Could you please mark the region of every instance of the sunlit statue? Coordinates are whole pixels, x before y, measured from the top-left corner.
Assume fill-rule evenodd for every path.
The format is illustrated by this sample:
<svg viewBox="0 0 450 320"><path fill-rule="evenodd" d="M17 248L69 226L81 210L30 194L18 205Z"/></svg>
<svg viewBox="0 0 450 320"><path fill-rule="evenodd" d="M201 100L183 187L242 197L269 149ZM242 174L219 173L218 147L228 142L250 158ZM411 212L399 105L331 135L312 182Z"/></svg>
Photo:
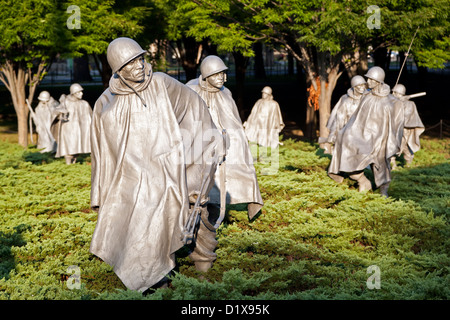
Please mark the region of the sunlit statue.
<svg viewBox="0 0 450 320"><path fill-rule="evenodd" d="M247 204L248 218L253 219L263 206L263 201L260 192L252 157L242 123L235 102L229 89L225 87L227 65L217 56L211 55L204 58L200 66L200 76L196 79L190 80L187 85L200 95L206 103L213 120L219 130L226 133L227 141L226 159L216 172L215 183L210 193L211 221L215 221L217 216L224 216L224 201L228 204ZM195 261L199 259L198 253L194 252L190 257ZM212 222L208 230L215 230Z"/></svg>
<svg viewBox="0 0 450 320"><path fill-rule="evenodd" d="M396 84L392 90L392 95L394 106L392 113L397 138L400 144L400 150L399 155L403 155L407 165L411 164L415 153L420 149L420 135L424 132L425 128L421 120L414 102L409 100L412 98L424 95L426 93L420 93L412 95L406 95L406 87L401 84ZM391 167L396 169L396 164L395 157L391 158Z"/></svg>
<svg viewBox="0 0 450 320"><path fill-rule="evenodd" d="M56 152L56 141L53 135L52 130L52 124L59 113L58 108L59 102L52 97L48 91L42 91L38 97L39 102L37 106L32 114L32 118L35 124L36 130L38 135L37 146L41 153L50 152Z"/></svg>
<svg viewBox="0 0 450 320"><path fill-rule="evenodd" d="M81 154L86 154L91 152L90 133L90 127L92 115L92 110L88 102L82 99L83 93L83 89L80 84L75 83L70 86L70 95L63 95L60 99L60 105L61 113L58 125L57 149L55 157L64 157L67 165L75 163L78 155Z"/></svg>
<svg viewBox="0 0 450 320"><path fill-rule="evenodd" d="M367 82L370 92L363 97L359 107L342 130L338 133L332 155L332 159L328 171L331 178L338 182L343 181L342 173L348 173L350 177L358 182L360 192L372 189L370 180L364 174L364 169L369 166L373 171L375 186L380 189L380 193L387 197L391 177L390 158L399 152L400 146L394 131L393 120L391 113L393 103L390 97L390 87L384 83L385 73L383 69L375 66L369 69L365 76L368 78Z"/></svg>
<svg viewBox="0 0 450 320"><path fill-rule="evenodd" d="M144 60L146 52L137 42L129 38L117 38L110 43L107 50L107 60L113 72L108 87L95 103L91 131L92 150L91 155L91 207L98 212L97 224L91 242L90 251L113 267L115 272L127 288L143 292L152 287L163 287L167 285L167 276L176 265L175 252L186 244L200 246L202 239L194 239L196 228L207 220L207 196L214 182L213 177L218 163L223 160L224 149L222 136L215 126L204 102L193 90L166 74L152 71L151 65Z"/></svg>
<svg viewBox="0 0 450 320"><path fill-rule="evenodd" d="M262 89L262 98L258 99L253 107L249 116L243 124L244 129L249 142L266 148L262 153L267 150L267 147L274 149L278 147L281 143L279 140L279 134L285 125L283 121L281 111L278 103L273 98L271 87L267 86Z"/></svg>
<svg viewBox="0 0 450 320"><path fill-rule="evenodd" d="M364 94L367 93L367 84L365 78L359 75L357 75L351 78L351 88L348 89L346 94L342 96L334 107L330 115L330 117L327 123L327 128L329 129L329 133L327 141L330 144L334 144L338 133L347 123L351 117L358 107Z"/></svg>

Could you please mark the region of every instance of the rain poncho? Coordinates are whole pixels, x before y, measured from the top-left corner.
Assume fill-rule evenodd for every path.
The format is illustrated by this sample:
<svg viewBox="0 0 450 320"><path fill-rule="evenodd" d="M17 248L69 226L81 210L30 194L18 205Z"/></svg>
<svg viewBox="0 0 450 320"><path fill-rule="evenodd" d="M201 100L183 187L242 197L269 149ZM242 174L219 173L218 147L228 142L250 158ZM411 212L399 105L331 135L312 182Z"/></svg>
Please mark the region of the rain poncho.
<svg viewBox="0 0 450 320"><path fill-rule="evenodd" d="M68 155L86 154L91 152L90 133L90 129L92 114L92 110L88 102L77 98L70 94L61 100L60 108L64 110L68 115L66 120L59 119L60 123L56 124L58 127L58 132L57 145L57 149L55 157L60 157Z"/></svg>
<svg viewBox="0 0 450 320"><path fill-rule="evenodd" d="M146 78L136 89L137 94L114 75L109 86L95 104L92 125L92 164L91 207L99 207L97 224L92 239L90 251L114 267L114 271L129 289L143 291L157 283L175 267L175 252L184 245L182 239L183 229L189 213L189 195L199 193L202 180L211 169L206 161L214 156L216 144L220 142L212 138L220 135L213 123L204 102L195 92L171 77L162 73L152 73L150 65L146 63Z"/></svg>
<svg viewBox="0 0 450 320"><path fill-rule="evenodd" d="M406 160L412 160L413 154L420 149L420 136L425 130L424 126L421 120L414 102L407 100L399 99L391 95L391 98L393 103L392 114L397 140L401 147L400 153L404 153Z"/></svg>
<svg viewBox="0 0 450 320"><path fill-rule="evenodd" d="M34 112L34 122L36 126L36 130L38 134L37 149L41 149L40 152L56 152L56 141L51 131L51 127L53 122L59 113L58 108L59 102L52 97L50 97L49 101L46 102L40 101Z"/></svg>
<svg viewBox="0 0 450 320"><path fill-rule="evenodd" d="M199 94L207 104L213 120L219 130L226 130L229 141L225 162L226 166L226 202L230 204L248 203L248 213L250 220L259 212L263 205L263 201L260 192L255 170L253 163L253 159L238 111L230 90L224 86L220 89L206 87L206 82L200 77L190 81L186 84ZM210 201L213 203L220 203L220 176L216 171L216 182L210 193Z"/></svg>
<svg viewBox="0 0 450 320"><path fill-rule="evenodd" d="M327 123L327 127L329 131L327 142L331 143L335 143L338 132L342 129L349 120L358 107L363 95L355 95L353 88L349 88L346 94L341 97L338 102L334 107L330 115L329 119Z"/></svg>
<svg viewBox="0 0 450 320"><path fill-rule="evenodd" d="M269 99L259 99L255 104L249 116L244 124L245 132L249 141L254 142L265 147L277 148L280 143L279 140L279 134L284 127L285 127L279 105L270 94Z"/></svg>
<svg viewBox="0 0 450 320"><path fill-rule="evenodd" d="M378 187L391 181L389 159L399 152L400 146L396 137L393 119L391 115L391 111L393 104L389 96L390 90L388 85L382 84L364 96L359 107L344 127L339 131L333 151L328 173L337 174L341 172L355 172L364 170L367 166L371 165L374 172L375 184Z"/></svg>

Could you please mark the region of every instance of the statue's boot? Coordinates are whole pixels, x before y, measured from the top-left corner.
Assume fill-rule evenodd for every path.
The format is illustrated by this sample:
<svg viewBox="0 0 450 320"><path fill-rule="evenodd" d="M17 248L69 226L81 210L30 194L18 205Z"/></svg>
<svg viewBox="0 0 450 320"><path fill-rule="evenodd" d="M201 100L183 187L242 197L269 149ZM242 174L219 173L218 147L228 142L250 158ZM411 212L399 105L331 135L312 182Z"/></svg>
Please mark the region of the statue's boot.
<svg viewBox="0 0 450 320"><path fill-rule="evenodd" d="M359 192L372 190L372 186L370 181L364 174L364 172L361 172L357 174L350 175L350 178L357 181L358 183L358 190L361 191Z"/></svg>
<svg viewBox="0 0 450 320"><path fill-rule="evenodd" d="M333 179L334 181L338 183L342 183L344 179L344 177L333 173L328 173L329 177Z"/></svg>
<svg viewBox="0 0 450 320"><path fill-rule="evenodd" d="M390 183L386 183L380 186L380 194L384 196L385 197L389 197L388 192L389 187Z"/></svg>

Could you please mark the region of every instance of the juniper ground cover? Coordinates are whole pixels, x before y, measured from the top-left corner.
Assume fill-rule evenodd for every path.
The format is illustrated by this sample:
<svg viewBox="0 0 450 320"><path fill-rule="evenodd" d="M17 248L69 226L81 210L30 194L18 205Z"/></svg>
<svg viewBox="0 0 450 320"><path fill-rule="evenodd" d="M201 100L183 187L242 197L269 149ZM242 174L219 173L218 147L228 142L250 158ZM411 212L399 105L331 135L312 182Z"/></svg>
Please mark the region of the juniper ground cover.
<svg viewBox="0 0 450 320"><path fill-rule="evenodd" d="M218 232L217 260L212 269L203 275L199 274L187 256L188 248L181 249L177 254L178 265L167 289L159 289L149 295L127 290L108 265L88 252L97 216L89 207L90 187L90 159L87 154L76 165L66 166L64 161L30 148L25 151L15 144L6 141L0 142L0 299L449 299L449 220L450 186L449 139L438 140L423 137L421 150L416 153L413 164L406 168L399 159L399 167L393 174L389 198L383 198L378 191L359 193L354 181L346 179L341 185L327 177L326 169L331 159L315 144L287 139L279 151L279 168L274 174L264 175L267 164L256 162L259 182L265 205L260 215L252 221L248 220L246 211L239 207L230 207L227 217ZM378 287L370 286L371 265L379 270ZM79 282L74 281L74 275L80 275Z"/></svg>

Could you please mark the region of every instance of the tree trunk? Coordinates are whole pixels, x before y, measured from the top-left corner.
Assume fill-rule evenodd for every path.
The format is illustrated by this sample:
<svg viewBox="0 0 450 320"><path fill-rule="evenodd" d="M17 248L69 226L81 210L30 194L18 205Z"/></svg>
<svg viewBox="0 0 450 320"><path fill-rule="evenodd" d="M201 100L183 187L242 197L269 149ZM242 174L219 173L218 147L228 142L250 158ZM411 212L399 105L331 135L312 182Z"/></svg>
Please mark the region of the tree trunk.
<svg viewBox="0 0 450 320"><path fill-rule="evenodd" d="M253 44L253 49L255 53L255 57L254 59L255 63L254 66L255 78L260 79L266 79L266 74L264 65L263 52L263 45L261 42L257 42Z"/></svg>
<svg viewBox="0 0 450 320"><path fill-rule="evenodd" d="M76 82L92 81L92 78L90 74L90 70L89 65L88 56L84 56L82 57L78 57L73 59L74 63L73 66L74 74L73 72L74 82Z"/></svg>
<svg viewBox="0 0 450 320"><path fill-rule="evenodd" d="M245 74L249 59L241 53L237 52L233 52L234 62L235 62L236 90L236 95L235 99L239 112L241 119L245 116L246 112L244 104L244 96Z"/></svg>
<svg viewBox="0 0 450 320"><path fill-rule="evenodd" d="M28 146L28 120L29 110L26 101L27 98L31 105L35 91L35 90L40 81L46 66L46 62L42 61L34 68L27 68L24 63L14 63L10 61L6 61L3 65L0 66L0 81L2 81L10 92L17 118L18 126L18 143L25 148ZM26 94L26 89L28 89L28 98Z"/></svg>
<svg viewBox="0 0 450 320"><path fill-rule="evenodd" d="M96 55L95 53L93 56L96 66L101 76L102 82L104 89L108 88L109 86L109 82L112 75L112 70L107 60L107 55L104 53Z"/></svg>

